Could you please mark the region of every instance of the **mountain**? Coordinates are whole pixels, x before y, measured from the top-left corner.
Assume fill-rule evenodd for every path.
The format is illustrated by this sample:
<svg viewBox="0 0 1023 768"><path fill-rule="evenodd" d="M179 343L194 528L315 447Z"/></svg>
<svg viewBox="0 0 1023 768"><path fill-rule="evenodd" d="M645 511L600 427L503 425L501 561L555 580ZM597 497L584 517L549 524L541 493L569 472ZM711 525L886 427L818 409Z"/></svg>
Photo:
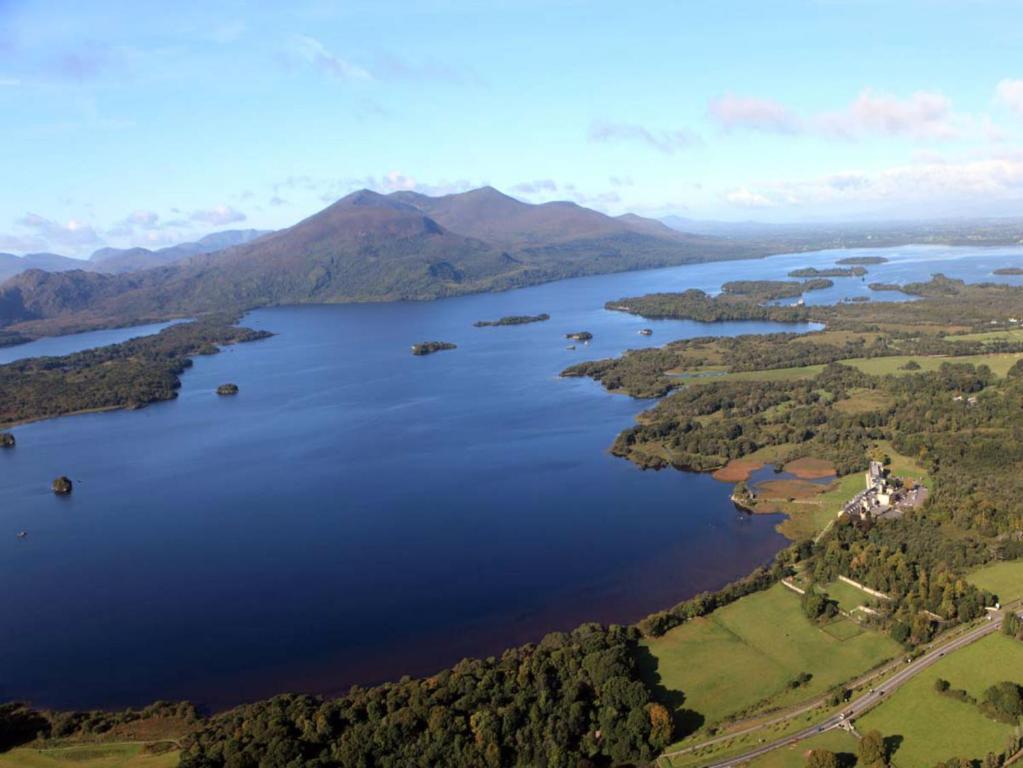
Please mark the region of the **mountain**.
<svg viewBox="0 0 1023 768"><path fill-rule="evenodd" d="M614 218L567 201L550 202L536 205L522 202L491 187L485 187L467 192L437 197L431 197L413 192L396 192L390 196L416 207L450 230L510 249L567 242L574 240L597 240L638 234L651 234L649 225L656 226L657 222L636 216ZM669 241L680 239L679 235L668 227L660 227L659 237Z"/></svg>
<svg viewBox="0 0 1023 768"><path fill-rule="evenodd" d="M115 303L148 280L155 282L158 274L153 270L146 279L77 270L50 272L38 269L29 269L0 284L0 327L68 317L69 322L56 324L62 329L75 330L103 325L121 319L130 322L147 318L147 312L118 314Z"/></svg>
<svg viewBox="0 0 1023 768"><path fill-rule="evenodd" d="M619 215L616 219L636 231L655 236L667 238L679 238L679 233L686 234L694 234L693 230L687 230L683 228L674 228L660 220L644 217L631 213Z"/></svg>
<svg viewBox="0 0 1023 768"><path fill-rule="evenodd" d="M411 192L383 195L366 190L355 192L291 227L210 253L198 253L162 266L134 271L113 270L101 281L82 271L31 275L0 285L1 325L27 324L18 330L39 334L83 323L122 322L282 304L431 299L475 292L503 290L569 277L765 254L755 246L676 232L654 221L636 216L612 217L565 201L531 206L488 187L465 193L434 198ZM100 266L114 259L150 258L136 251L128 254L103 252L96 259Z"/></svg>
<svg viewBox="0 0 1023 768"><path fill-rule="evenodd" d="M83 268L84 262L80 260L49 253L35 253L22 256L6 253L0 253L0 282L28 269L40 269L48 271L63 271Z"/></svg>
<svg viewBox="0 0 1023 768"><path fill-rule="evenodd" d="M246 229L248 230L228 230L207 235L197 241L179 244L155 250L138 247L125 249L109 248L99 249L90 256L88 269L110 273L130 272L168 265L196 255L214 252L238 245L250 242L269 233L268 230Z"/></svg>

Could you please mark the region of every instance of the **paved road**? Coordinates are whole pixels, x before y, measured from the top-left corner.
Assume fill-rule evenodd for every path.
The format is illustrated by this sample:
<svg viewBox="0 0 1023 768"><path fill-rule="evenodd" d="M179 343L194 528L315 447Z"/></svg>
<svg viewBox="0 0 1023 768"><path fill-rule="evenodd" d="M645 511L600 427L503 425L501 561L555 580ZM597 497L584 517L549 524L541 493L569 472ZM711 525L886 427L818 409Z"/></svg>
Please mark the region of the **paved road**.
<svg viewBox="0 0 1023 768"><path fill-rule="evenodd" d="M776 741L764 744L746 753L708 765L704 768L733 768L776 749L802 740L818 733L834 729L863 714L886 698L895 690L921 672L935 663L943 656L999 630L1001 625L1001 614L994 613L983 624L953 640L927 652L909 664L874 690L846 706L842 712ZM693 748L663 755L667 757L691 751Z"/></svg>

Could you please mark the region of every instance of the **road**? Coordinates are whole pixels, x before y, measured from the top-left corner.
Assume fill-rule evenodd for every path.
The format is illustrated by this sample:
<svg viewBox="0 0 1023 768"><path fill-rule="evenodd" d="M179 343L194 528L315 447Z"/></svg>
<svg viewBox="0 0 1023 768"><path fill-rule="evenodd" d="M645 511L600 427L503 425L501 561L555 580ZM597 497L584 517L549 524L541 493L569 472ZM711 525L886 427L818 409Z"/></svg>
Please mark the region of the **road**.
<svg viewBox="0 0 1023 768"><path fill-rule="evenodd" d="M845 707L842 712L776 741L764 744L744 754L706 765L705 768L733 768L781 747L800 741L816 734L842 726L875 706L908 681L935 663L947 654L972 643L1000 629L1002 617L1000 613L993 613L983 624L949 642L929 650L870 692ZM666 754L661 757L669 757L690 752L707 744ZM727 738L732 738L741 734L732 734Z"/></svg>

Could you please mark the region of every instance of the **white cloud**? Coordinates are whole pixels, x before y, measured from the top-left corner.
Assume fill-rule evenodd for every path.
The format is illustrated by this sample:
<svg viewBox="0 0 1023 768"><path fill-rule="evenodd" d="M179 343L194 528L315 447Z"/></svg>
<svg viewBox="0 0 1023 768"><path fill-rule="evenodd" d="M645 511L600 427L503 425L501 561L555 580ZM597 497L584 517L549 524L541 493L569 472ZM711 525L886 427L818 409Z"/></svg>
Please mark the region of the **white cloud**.
<svg viewBox="0 0 1023 768"><path fill-rule="evenodd" d="M820 132L846 138L859 138L866 135L908 136L919 139L954 139L963 136L965 119L953 113L951 100L939 92L927 91L914 92L908 99L901 99L888 94L878 93L869 88L863 90L851 104L842 110L818 115L812 120Z"/></svg>
<svg viewBox="0 0 1023 768"><path fill-rule="evenodd" d="M518 183L510 187L510 191L517 194L530 195L556 193L558 189L557 183L551 179L538 179L531 181Z"/></svg>
<svg viewBox="0 0 1023 768"><path fill-rule="evenodd" d="M100 239L93 227L80 220L72 218L63 224L33 213L29 213L17 221L17 224L30 230L50 247L54 246L76 248L96 244Z"/></svg>
<svg viewBox="0 0 1023 768"><path fill-rule="evenodd" d="M159 221L159 214L153 211L145 210L135 210L125 220L123 223L147 229L157 228Z"/></svg>
<svg viewBox="0 0 1023 768"><path fill-rule="evenodd" d="M740 188L724 196L728 202L746 207L767 205L804 207L826 205L847 206L852 203L863 203L882 206L897 215L900 206L921 205L967 201L979 205L1015 200L1023 194L1023 152L1010 152L987 156L953 160L932 156L921 157L915 162L894 166L873 172L851 170L831 174L808 180L789 180L771 181Z"/></svg>
<svg viewBox="0 0 1023 768"><path fill-rule="evenodd" d="M643 144L664 154L671 154L700 143L700 139L689 131L683 129L669 130L654 130L635 123L621 123L602 121L594 121L589 128L589 141L594 142L635 142Z"/></svg>
<svg viewBox="0 0 1023 768"><path fill-rule="evenodd" d="M775 204L770 199L759 193L750 190L743 186L725 193L724 196L725 201L732 205L747 208L758 208L769 207Z"/></svg>
<svg viewBox="0 0 1023 768"><path fill-rule="evenodd" d="M245 214L227 205L221 204L208 209L196 210L191 215L191 220L217 226L243 221L247 218Z"/></svg>
<svg viewBox="0 0 1023 768"><path fill-rule="evenodd" d="M995 98L996 102L1023 115L1023 80L1017 79L1003 79L996 87Z"/></svg>
<svg viewBox="0 0 1023 768"><path fill-rule="evenodd" d="M724 130L729 131L740 128L779 133L794 133L800 130L800 120L791 110L779 102L771 100L752 97L741 97L728 93L721 97L711 100L708 105L708 112L711 117Z"/></svg>
<svg viewBox="0 0 1023 768"><path fill-rule="evenodd" d="M4 252L9 251L20 253L26 253L42 251L48 247L46 242L39 237L31 236L24 236L6 233L0 233L0 251Z"/></svg>
<svg viewBox="0 0 1023 768"><path fill-rule="evenodd" d="M299 55L305 60L321 71L337 79L351 82L372 80L373 78L369 71L331 52L316 38L306 35L297 35L295 39L295 48Z"/></svg>
<svg viewBox="0 0 1023 768"><path fill-rule="evenodd" d="M723 130L729 132L742 129L777 134L804 134L849 140L856 140L874 136L889 137L907 137L915 140L942 141L969 138L999 140L1004 137L987 115L973 115L954 112L952 100L938 91L917 91L904 98L866 88L852 101L841 109L801 115L782 103L772 100L728 94L708 103L708 115Z"/></svg>
<svg viewBox="0 0 1023 768"><path fill-rule="evenodd" d="M385 175L380 186L388 192L415 190L418 186L415 179L396 170L392 170Z"/></svg>

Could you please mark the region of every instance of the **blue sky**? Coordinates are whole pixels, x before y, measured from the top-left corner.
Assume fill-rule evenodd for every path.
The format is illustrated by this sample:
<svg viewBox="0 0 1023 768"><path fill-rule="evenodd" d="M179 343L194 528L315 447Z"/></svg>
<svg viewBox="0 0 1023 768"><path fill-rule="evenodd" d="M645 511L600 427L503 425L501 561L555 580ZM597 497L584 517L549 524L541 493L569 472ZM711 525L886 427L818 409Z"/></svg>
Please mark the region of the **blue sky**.
<svg viewBox="0 0 1023 768"><path fill-rule="evenodd" d="M810 0L624 3L442 0L351 2L57 2L0 1L0 252L54 251L84 256L103 244L163 246L223 228L288 226L356 188L444 193L490 184L526 200L570 199L612 213L781 221L1023 214L1023 5L1016 0Z"/></svg>

